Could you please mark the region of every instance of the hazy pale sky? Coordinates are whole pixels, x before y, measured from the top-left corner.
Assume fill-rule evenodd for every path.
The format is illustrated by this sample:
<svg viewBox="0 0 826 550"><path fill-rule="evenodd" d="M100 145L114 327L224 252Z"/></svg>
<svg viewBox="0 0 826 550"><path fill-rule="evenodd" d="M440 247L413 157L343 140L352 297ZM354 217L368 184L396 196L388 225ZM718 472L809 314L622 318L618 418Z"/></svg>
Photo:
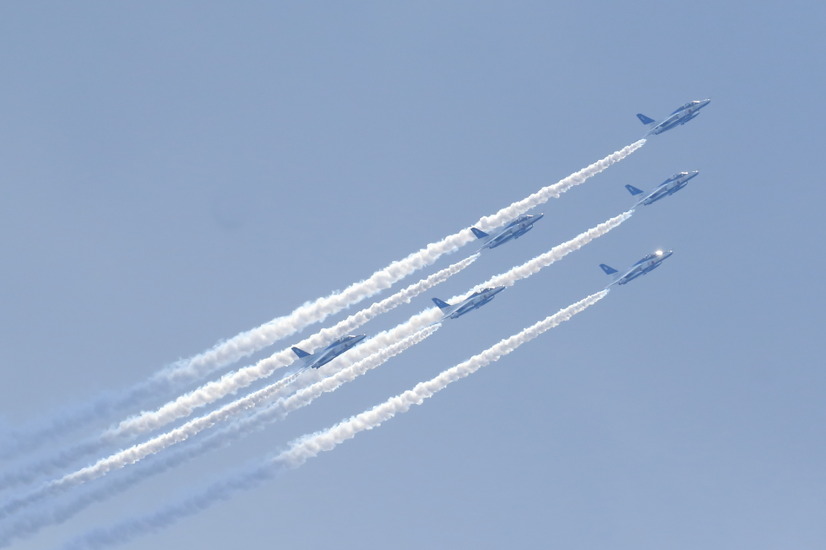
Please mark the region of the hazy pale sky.
<svg viewBox="0 0 826 550"><path fill-rule="evenodd" d="M130 388L166 366L360 279L639 139L645 132L635 113L659 119L691 99L713 99L697 120L654 138L632 156L542 207L545 217L523 238L491 251L456 277L361 329L373 335L430 306L430 296L452 297L631 207L625 183L649 190L677 171L700 170L684 191L639 211L621 227L509 290L376 370L257 434L153 478L11 546L22 550L54 548L91 530L150 513L238 469L278 453L296 436L325 428L437 374L606 285L599 262L624 268L659 246L676 252L659 270L618 289L586 312L404 414L285 475L121 548L524 548L821 548L824 538L826 381L822 359L824 232L821 221L826 189L821 174L826 8L816 1L695 3L482 2L238 3L180 2L16 2L0 7L0 194L0 362L0 424L24 432L108 393ZM401 283L412 282L475 251L470 245ZM314 333L312 328L235 366L240 367ZM4 460L0 471L14 471L42 454ZM48 451L71 447L83 433L56 438ZM0 503L19 493L0 489Z"/></svg>

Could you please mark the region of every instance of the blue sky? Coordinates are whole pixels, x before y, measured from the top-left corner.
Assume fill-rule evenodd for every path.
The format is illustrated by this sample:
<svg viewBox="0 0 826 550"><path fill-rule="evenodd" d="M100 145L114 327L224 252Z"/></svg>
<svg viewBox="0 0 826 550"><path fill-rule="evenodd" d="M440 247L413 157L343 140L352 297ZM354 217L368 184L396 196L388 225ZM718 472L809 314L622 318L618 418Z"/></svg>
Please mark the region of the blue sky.
<svg viewBox="0 0 826 550"><path fill-rule="evenodd" d="M107 391L129 387L169 364L348 284L640 138L639 111L658 119L689 99L713 98L698 120L651 140L630 158L539 209L546 216L527 237L493 251L430 294L450 298L630 207L625 183L649 190L677 170L702 171L680 194L640 211L619 229L505 292L483 309L446 326L424 343L263 433L156 478L13 547L47 549L88 530L154 510L234 468L277 452L292 438L327 426L405 390L605 285L599 262L624 267L660 245L676 252L660 270L613 292L600 304L420 406L279 478L124 548L418 547L818 548L824 538L824 388L820 342L824 307L822 206L826 200L819 164L822 155L824 8L816 2L636 3L607 6L597 3L295 3L145 2L129 5L99 2L6 4L1 8L0 241L5 266L0 275L1 422L22 429ZM426 296L364 327L369 334L391 326L430 304ZM471 252L468 246L427 272Z"/></svg>

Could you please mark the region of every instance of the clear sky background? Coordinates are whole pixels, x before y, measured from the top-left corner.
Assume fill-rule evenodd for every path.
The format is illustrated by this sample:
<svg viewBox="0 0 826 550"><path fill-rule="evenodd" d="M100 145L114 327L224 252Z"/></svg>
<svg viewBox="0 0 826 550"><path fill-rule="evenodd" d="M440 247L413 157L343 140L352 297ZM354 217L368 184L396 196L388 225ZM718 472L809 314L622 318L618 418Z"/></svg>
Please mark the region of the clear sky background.
<svg viewBox="0 0 826 550"><path fill-rule="evenodd" d="M630 207L625 183L648 190L678 170L701 170L685 190L638 213L622 227L500 295L486 307L444 327L430 339L269 430L141 485L13 547L25 550L50 548L88 530L153 510L246 463L278 452L291 438L332 425L426 379L607 284L599 262L623 268L659 246L676 251L660 270L614 291L600 304L403 415L258 488L123 548L562 548L571 549L822 548L826 537L826 459L823 355L826 179L822 176L826 7L819 1L699 2L318 2L6 2L0 9L0 344L2 424L23 429L106 391L129 387L161 368L357 280L642 137L636 112L659 119L690 99L713 98L697 120L657 137L623 162L539 209L546 216L528 236L493 251L433 292L364 327L369 334L387 328L430 305L429 296L451 297ZM473 252L470 245L427 272Z"/></svg>

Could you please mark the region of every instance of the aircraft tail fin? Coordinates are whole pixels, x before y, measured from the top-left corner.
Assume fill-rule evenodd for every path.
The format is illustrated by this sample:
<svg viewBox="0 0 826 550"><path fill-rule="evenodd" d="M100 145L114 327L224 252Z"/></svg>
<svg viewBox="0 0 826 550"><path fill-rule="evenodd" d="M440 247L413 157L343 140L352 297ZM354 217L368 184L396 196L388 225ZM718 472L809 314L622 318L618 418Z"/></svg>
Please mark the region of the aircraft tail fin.
<svg viewBox="0 0 826 550"><path fill-rule="evenodd" d="M599 267L608 275L612 275L617 273L619 272L615 269L611 267L606 264L600 264Z"/></svg>
<svg viewBox="0 0 826 550"><path fill-rule="evenodd" d="M633 195L638 195L643 193L643 191L631 185L625 185L625 188Z"/></svg>
<svg viewBox="0 0 826 550"><path fill-rule="evenodd" d="M489 234L485 232L474 227L471 227L471 230L475 236L479 239L481 239L489 236Z"/></svg>
<svg viewBox="0 0 826 550"><path fill-rule="evenodd" d="M310 354L307 352L297 347L291 347L292 351L300 358L308 357Z"/></svg>
<svg viewBox="0 0 826 550"><path fill-rule="evenodd" d="M432 298L432 300L436 306L437 306L442 310L452 307L449 304L442 300L438 298Z"/></svg>
<svg viewBox="0 0 826 550"><path fill-rule="evenodd" d="M636 115L641 122L646 126L651 125L655 123L655 120L652 119L643 114L639 113Z"/></svg>

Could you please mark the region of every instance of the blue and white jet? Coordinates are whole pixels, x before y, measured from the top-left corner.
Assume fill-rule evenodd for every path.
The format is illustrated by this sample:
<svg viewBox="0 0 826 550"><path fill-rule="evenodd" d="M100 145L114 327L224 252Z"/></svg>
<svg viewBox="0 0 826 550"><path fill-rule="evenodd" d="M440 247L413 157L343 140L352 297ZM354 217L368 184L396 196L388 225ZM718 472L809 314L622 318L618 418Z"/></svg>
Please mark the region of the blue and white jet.
<svg viewBox="0 0 826 550"><path fill-rule="evenodd" d="M682 125L696 117L701 109L710 103L710 99L696 100L687 103L675 110L666 118L662 121L658 122L643 114L639 113L636 115L644 125L649 127L648 135L656 135L662 133L679 125Z"/></svg>
<svg viewBox="0 0 826 550"><path fill-rule="evenodd" d="M643 195L634 206L641 204L648 205L667 196L671 195L682 189L690 180L698 175L699 171L695 171L689 172L681 172L673 175L660 184L654 189L647 193L631 185L625 185L625 187L632 195L636 196Z"/></svg>
<svg viewBox="0 0 826 550"><path fill-rule="evenodd" d="M527 214L519 217L500 230L492 234L489 234L472 226L471 230L478 239L483 239L484 243L480 249L493 249L513 239L519 238L533 228L533 224L543 218L544 214L540 213L535 215Z"/></svg>
<svg viewBox="0 0 826 550"><path fill-rule="evenodd" d="M443 314L442 320L447 319L455 319L490 302L495 296L507 287L502 286L491 288L486 288L474 293L459 304L451 305L444 301L437 298L432 299L435 304L439 307Z"/></svg>
<svg viewBox="0 0 826 550"><path fill-rule="evenodd" d="M297 347L292 347L291 349L303 363L301 368L319 368L350 349L363 340L367 336L362 334L360 335L350 335L344 336L334 341L322 350L311 354Z"/></svg>
<svg viewBox="0 0 826 550"><path fill-rule="evenodd" d="M636 263L627 271L621 275L617 275L619 272L615 269L605 264L600 264L600 268L608 275L615 275L614 281L607 286L609 287L615 284L623 285L631 281L640 276L644 275L657 268L662 262L673 254L673 251L656 250L655 252L647 255Z"/></svg>

